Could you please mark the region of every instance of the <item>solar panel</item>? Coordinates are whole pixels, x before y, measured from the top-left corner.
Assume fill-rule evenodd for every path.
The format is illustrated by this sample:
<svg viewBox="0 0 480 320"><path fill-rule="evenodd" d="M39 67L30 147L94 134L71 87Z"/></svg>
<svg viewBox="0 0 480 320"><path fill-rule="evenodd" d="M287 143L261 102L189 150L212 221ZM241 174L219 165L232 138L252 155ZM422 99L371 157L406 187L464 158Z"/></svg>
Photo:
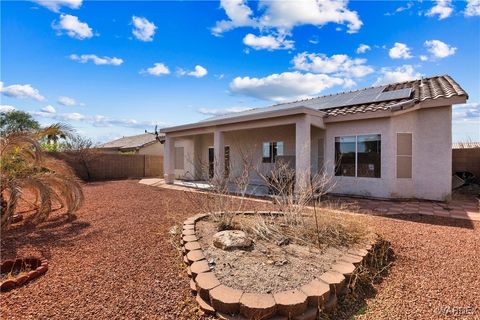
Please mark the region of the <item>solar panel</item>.
<svg viewBox="0 0 480 320"><path fill-rule="evenodd" d="M406 98L410 97L412 89L410 88L405 88L407 89L402 89L390 91L382 92L379 96L376 101L385 101Z"/></svg>
<svg viewBox="0 0 480 320"><path fill-rule="evenodd" d="M253 115L262 113L273 110L284 110L300 106L303 106L319 110L339 107L343 107L355 105L401 99L410 97L412 89L410 88L388 91L384 91L387 86L379 86L381 87L370 88L362 90L326 96L315 98L308 100L299 101L272 106L264 108L258 108L236 113L221 115L206 119L204 121L225 119L245 115Z"/></svg>
<svg viewBox="0 0 480 320"><path fill-rule="evenodd" d="M316 98L311 100L297 103L300 105L308 105L320 110L323 109L356 105L361 104L379 102L400 99L410 97L412 89L410 88L396 90L383 92L386 87L378 87L364 90L341 94Z"/></svg>

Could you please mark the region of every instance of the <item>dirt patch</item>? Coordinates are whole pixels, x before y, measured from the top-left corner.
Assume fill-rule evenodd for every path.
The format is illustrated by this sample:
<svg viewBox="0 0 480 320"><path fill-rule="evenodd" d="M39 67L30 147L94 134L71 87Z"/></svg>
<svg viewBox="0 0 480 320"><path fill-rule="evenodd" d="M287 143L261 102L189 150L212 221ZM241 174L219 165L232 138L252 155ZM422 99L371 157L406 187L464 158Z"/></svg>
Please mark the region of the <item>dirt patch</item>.
<svg viewBox="0 0 480 320"><path fill-rule="evenodd" d="M329 269L348 249L344 247L338 249L330 247L325 250L300 245L292 243L280 246L264 240L255 240L253 248L248 251L241 250L227 251L217 248L212 243L212 237L218 231L214 222L209 219L200 221L196 225L196 233L207 260L211 264L218 279L225 285L248 292L257 293L267 293L278 292L291 289L295 289L309 282Z"/></svg>

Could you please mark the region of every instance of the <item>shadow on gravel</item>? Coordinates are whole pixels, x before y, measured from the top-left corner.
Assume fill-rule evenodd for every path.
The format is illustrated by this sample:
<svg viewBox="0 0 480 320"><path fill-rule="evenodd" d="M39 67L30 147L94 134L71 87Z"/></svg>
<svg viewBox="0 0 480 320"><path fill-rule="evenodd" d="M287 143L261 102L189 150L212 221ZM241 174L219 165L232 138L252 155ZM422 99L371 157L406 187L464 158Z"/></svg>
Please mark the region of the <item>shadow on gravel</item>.
<svg viewBox="0 0 480 320"><path fill-rule="evenodd" d="M64 215L59 216L55 216L43 223L37 226L28 222L21 224L2 233L1 243L2 253L2 259L15 258L22 249L25 249L33 254L38 251L44 257L48 259L51 257L51 249L55 247L70 246L75 242L81 239L92 237L98 231L88 232L88 228L91 226L90 223L70 218Z"/></svg>
<svg viewBox="0 0 480 320"><path fill-rule="evenodd" d="M404 214L383 216L383 217L412 222L432 225L453 227L457 228L476 229L475 221L470 220L454 218L445 217L437 216L432 216L417 214L411 214Z"/></svg>

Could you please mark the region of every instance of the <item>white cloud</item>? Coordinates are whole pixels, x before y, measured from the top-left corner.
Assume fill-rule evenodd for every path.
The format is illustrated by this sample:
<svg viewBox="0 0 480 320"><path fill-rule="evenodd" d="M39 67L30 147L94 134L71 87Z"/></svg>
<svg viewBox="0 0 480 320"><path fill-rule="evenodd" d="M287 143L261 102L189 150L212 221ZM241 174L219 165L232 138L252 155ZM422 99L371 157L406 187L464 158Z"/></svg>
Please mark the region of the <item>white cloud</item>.
<svg viewBox="0 0 480 320"><path fill-rule="evenodd" d="M54 12L58 13L62 7L67 7L71 9L78 9L81 7L83 0L31 0L34 2L45 7Z"/></svg>
<svg viewBox="0 0 480 320"><path fill-rule="evenodd" d="M293 58L292 63L294 64L294 68L298 70L308 71L316 73L332 73L337 76L348 77L353 77L357 78L362 77L374 72L374 70L371 66L365 65L367 59L358 59L360 58L353 59L344 54L336 54L329 57L324 54L319 54L303 52L298 54Z"/></svg>
<svg viewBox="0 0 480 320"><path fill-rule="evenodd" d="M67 14L60 14L60 20L58 23L54 21L51 26L57 31L59 35L63 34L64 32L70 37L82 40L84 39L93 37L93 30L89 27L87 23L81 21L75 16Z"/></svg>
<svg viewBox="0 0 480 320"><path fill-rule="evenodd" d="M371 47L368 45L364 44L360 44L358 48L356 49L356 53L358 54L362 54L366 52L367 51L371 50Z"/></svg>
<svg viewBox="0 0 480 320"><path fill-rule="evenodd" d="M4 112L5 113L13 111L17 110L16 109L14 106L8 105L0 105L0 112Z"/></svg>
<svg viewBox="0 0 480 320"><path fill-rule="evenodd" d="M274 37L273 35L261 36L257 36L253 34L249 33L243 39L244 44L253 48L256 50L260 50L265 49L271 51L273 50L292 49L295 41L285 39L285 36L280 36Z"/></svg>
<svg viewBox="0 0 480 320"><path fill-rule="evenodd" d="M465 103L467 104L455 105L454 104L453 109L452 120L455 122L471 122L480 124L480 104L478 103Z"/></svg>
<svg viewBox="0 0 480 320"><path fill-rule="evenodd" d="M132 34L139 40L147 42L153 41L153 38L155 34L155 31L157 28L154 23L150 22L146 18L142 17L132 16L132 21L133 25Z"/></svg>
<svg viewBox="0 0 480 320"><path fill-rule="evenodd" d="M147 70L141 70L140 73L143 74L148 74L156 76L158 76L170 74L170 70L169 69L165 64L161 63L154 63L154 66L146 69Z"/></svg>
<svg viewBox="0 0 480 320"><path fill-rule="evenodd" d="M200 65L196 65L195 68L195 70L188 73L188 75L193 76L199 78L204 77L208 73L207 69L203 67Z"/></svg>
<svg viewBox="0 0 480 320"><path fill-rule="evenodd" d="M176 73L177 75L182 76L186 75L195 77L199 78L204 77L208 73L207 69L203 67L200 65L196 65L194 70L193 71L189 71L182 68L177 68Z"/></svg>
<svg viewBox="0 0 480 320"><path fill-rule="evenodd" d="M232 108L219 109L205 108L201 108L197 109L197 113L198 112L205 115L216 116L224 115L228 114L241 112L249 110L251 110L251 108L245 107L230 107Z"/></svg>
<svg viewBox="0 0 480 320"><path fill-rule="evenodd" d="M405 65L395 68L391 68L385 67L381 69L381 76L376 80L375 85L379 85L398 82L403 82L421 78L423 76L418 71L417 73L412 65Z"/></svg>
<svg viewBox="0 0 480 320"><path fill-rule="evenodd" d="M466 17L467 16L480 16L480 0L467 0L467 5L464 13Z"/></svg>
<svg viewBox="0 0 480 320"><path fill-rule="evenodd" d="M424 44L428 49L428 50L432 55L432 57L440 59L445 58L449 56L454 55L457 49L456 47L453 47L439 40L426 40Z"/></svg>
<svg viewBox="0 0 480 320"><path fill-rule="evenodd" d="M225 11L226 15L228 16L229 20L218 21L212 29L212 34L218 35L223 32L239 27L250 26L254 26L258 23L251 17L253 13L244 0L221 0L220 5Z"/></svg>
<svg viewBox="0 0 480 320"><path fill-rule="evenodd" d="M414 6L414 3L412 1L408 1L410 2L407 2L406 6L402 7L402 6L397 8L394 12L390 13L390 12L385 13L386 16L392 16L398 13L400 13L404 11L406 11L410 9Z"/></svg>
<svg viewBox="0 0 480 320"><path fill-rule="evenodd" d="M59 96L57 102L60 104L66 106L73 106L77 104L77 102L73 98L65 96Z"/></svg>
<svg viewBox="0 0 480 320"><path fill-rule="evenodd" d="M394 47L390 48L389 53L390 58L395 59L406 59L413 58L411 54L410 49L407 45L403 43L395 42Z"/></svg>
<svg viewBox="0 0 480 320"><path fill-rule="evenodd" d="M305 25L309 25L322 26L329 23L347 24L349 34L357 32L363 24L358 16L357 12L349 10L347 6L348 1L336 0L325 0L273 1L263 0L258 3L258 7L262 14L255 18L252 10L247 4L245 0L221 0L221 5L229 19L227 20L218 21L212 31L216 35L238 27L252 27L260 29L276 29L280 34L287 33L296 26Z"/></svg>
<svg viewBox="0 0 480 320"><path fill-rule="evenodd" d="M84 55L71 54L70 57L71 60L76 61L82 63L88 63L86 62L91 61L96 65L111 65L118 66L124 63L123 59L118 58L114 57L110 57L104 56L105 57L100 57L94 54L82 54Z"/></svg>
<svg viewBox="0 0 480 320"><path fill-rule="evenodd" d="M286 72L279 74L273 74L262 78L240 77L236 77L230 84L230 89L232 93L254 97L259 99L270 100L280 102L295 98L299 98L317 94L336 85L343 85L346 83L344 79L323 74L301 73L296 71L294 72Z"/></svg>
<svg viewBox="0 0 480 320"><path fill-rule="evenodd" d="M42 108L41 109L42 112L49 113L56 113L56 109L51 105L48 105Z"/></svg>
<svg viewBox="0 0 480 320"><path fill-rule="evenodd" d="M44 101L45 97L40 94L39 90L34 88L29 84L19 85L21 84L16 84L5 87L0 80L0 92L9 97L12 97L20 99L25 99L29 98L34 99L38 101Z"/></svg>
<svg viewBox="0 0 480 320"><path fill-rule="evenodd" d="M428 56L424 55L420 55L420 57L419 57L421 61L428 61Z"/></svg>
<svg viewBox="0 0 480 320"><path fill-rule="evenodd" d="M438 19L441 20L446 18L450 16L453 12L452 1L450 0L436 0L436 5L429 10L426 14L428 16L432 16L438 15Z"/></svg>
<svg viewBox="0 0 480 320"><path fill-rule="evenodd" d="M136 128L143 129L157 125L163 124L162 122L148 121L140 121L133 119L125 119L115 118L99 115L89 116L74 112L75 113L54 113L46 111L42 110L43 111L34 111L28 112L37 117L43 118L52 119L56 121L67 122L73 121L86 123L92 125L96 127L119 127Z"/></svg>

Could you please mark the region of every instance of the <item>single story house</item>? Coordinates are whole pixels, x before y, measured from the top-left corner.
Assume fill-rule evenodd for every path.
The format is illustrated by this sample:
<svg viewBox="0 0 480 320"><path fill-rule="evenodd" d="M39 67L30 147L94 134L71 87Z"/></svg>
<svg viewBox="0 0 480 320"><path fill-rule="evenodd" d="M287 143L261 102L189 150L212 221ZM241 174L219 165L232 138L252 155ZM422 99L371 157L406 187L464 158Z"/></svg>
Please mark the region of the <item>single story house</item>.
<svg viewBox="0 0 480 320"><path fill-rule="evenodd" d="M335 183L334 193L340 194L384 198L415 198L437 200L444 200L450 197L452 185L452 105L465 103L468 98L467 94L448 74L399 83L395 83L276 105L210 118L203 121L161 129L165 137L164 175L166 183L173 183L174 179L200 180L207 174L239 174L243 157L247 152L258 165L259 170L252 170L251 183L263 183L256 173L260 170L267 173L272 169L277 158L282 157L292 162L296 172L296 188L305 184L309 175L324 170L330 175ZM199 162L208 163L207 167L197 166Z"/></svg>
<svg viewBox="0 0 480 320"><path fill-rule="evenodd" d="M153 133L146 132L139 135L123 137L103 144L97 147L100 152L105 153L113 154L124 153L131 153L143 155L154 155L163 156L164 150L164 145L160 142L164 140L163 133L159 138Z"/></svg>

